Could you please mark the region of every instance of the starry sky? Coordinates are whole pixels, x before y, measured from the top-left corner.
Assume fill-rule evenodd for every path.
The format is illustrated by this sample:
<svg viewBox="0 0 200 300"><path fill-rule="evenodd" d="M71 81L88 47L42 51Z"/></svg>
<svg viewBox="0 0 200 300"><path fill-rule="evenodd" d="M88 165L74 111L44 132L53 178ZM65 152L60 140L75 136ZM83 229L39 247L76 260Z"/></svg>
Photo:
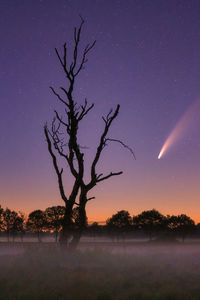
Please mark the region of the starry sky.
<svg viewBox="0 0 200 300"><path fill-rule="evenodd" d="M127 209L133 216L144 210L155 208L164 214L176 214L185 213L193 218L196 222L200 222L200 112L196 112L195 119L190 122L181 138L172 146L163 158L158 160L158 155L166 139L187 110L200 96L200 1L190 0L122 0L58 0L0 0L0 35L1 39L0 56L0 98L1 108L0 129L0 202L2 206L29 212L35 209L44 209L49 206L62 205L58 190L57 180L47 148L43 132L44 123L52 120L54 108L60 109L58 101L49 89L50 84L56 88L66 84L64 76L53 49L57 46L61 51L64 41L72 50L73 28L80 24L79 13L86 20L81 41L82 48L89 42L97 40L95 47L89 55L88 63L76 82L75 98L80 104L86 96L89 103L95 103L95 107L85 120L80 131L80 142L85 148L87 167L92 158L103 126L101 117L119 103L121 107L119 116L114 122L109 137L120 139L134 149L136 159L126 150L119 145L113 144L106 148L99 164L99 172L124 171L122 175L99 184L89 195L97 198L88 204L88 221L104 221L118 210ZM72 181L66 167L64 176L66 191L70 190Z"/></svg>

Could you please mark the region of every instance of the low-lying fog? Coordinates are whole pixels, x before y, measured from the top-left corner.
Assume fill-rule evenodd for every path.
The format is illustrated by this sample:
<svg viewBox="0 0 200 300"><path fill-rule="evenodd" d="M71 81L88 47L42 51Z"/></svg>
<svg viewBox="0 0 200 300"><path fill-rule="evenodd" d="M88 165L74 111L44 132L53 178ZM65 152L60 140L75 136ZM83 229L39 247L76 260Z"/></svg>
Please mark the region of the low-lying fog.
<svg viewBox="0 0 200 300"><path fill-rule="evenodd" d="M40 243L30 240L24 243L20 242L10 243L0 242L0 299L52 299L83 300L100 300L169 299L200 299L200 286L199 282L200 270L200 241L190 240L186 240L184 244L180 242L160 244L154 241L149 243L147 240L134 240L113 242L108 239L82 239L78 249L73 252L64 251L60 249L59 245L49 241L44 241Z"/></svg>

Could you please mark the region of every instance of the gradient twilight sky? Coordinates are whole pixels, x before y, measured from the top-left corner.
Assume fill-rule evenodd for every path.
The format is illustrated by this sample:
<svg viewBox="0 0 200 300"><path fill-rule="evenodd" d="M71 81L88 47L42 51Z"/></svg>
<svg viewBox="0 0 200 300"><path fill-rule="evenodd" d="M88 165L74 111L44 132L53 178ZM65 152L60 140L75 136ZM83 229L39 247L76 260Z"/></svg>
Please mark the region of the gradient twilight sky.
<svg viewBox="0 0 200 300"><path fill-rule="evenodd" d="M80 74L76 87L76 98L80 101L87 97L88 101L95 103L95 107L83 124L80 137L82 145L90 145L86 152L88 162L92 157L103 125L101 117L119 103L121 107L119 117L113 124L109 137L121 139L135 150L136 162L130 153L115 143L106 148L98 169L107 172L124 170L124 174L99 184L90 195L97 198L88 204L88 214L89 220L103 221L118 210L125 209L135 215L144 210L155 208L164 214L174 214L185 213L200 222L200 111L196 113L179 140L173 145L162 159L157 159L164 142L186 111L200 96L200 0L195 0L83 0L0 0L0 36L1 40L0 57L1 112L0 125L0 202L2 206L28 212L35 209L44 209L49 206L62 204L58 190L57 180L47 148L43 132L43 125L53 117L53 111L59 104L48 88L51 84L56 88L64 84L64 77L54 51L54 47L60 48L66 40L70 46L73 36L73 27L80 24L79 13L86 19L82 39L82 45L97 39L97 44L89 56L89 60L84 71ZM66 168L66 190L70 189L71 181Z"/></svg>

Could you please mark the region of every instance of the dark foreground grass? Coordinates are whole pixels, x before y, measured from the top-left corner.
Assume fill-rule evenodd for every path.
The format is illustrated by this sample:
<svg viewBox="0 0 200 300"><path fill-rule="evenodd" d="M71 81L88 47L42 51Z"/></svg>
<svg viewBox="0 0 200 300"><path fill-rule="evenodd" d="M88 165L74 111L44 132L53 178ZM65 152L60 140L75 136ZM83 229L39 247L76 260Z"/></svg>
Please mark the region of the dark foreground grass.
<svg viewBox="0 0 200 300"><path fill-rule="evenodd" d="M67 253L63 254L57 249L52 249L45 250L42 248L26 251L23 255L7 256L0 256L0 299L12 300L19 299L47 299L90 300L117 300L168 299L174 300L179 299L200 299L200 251L199 246L192 247L174 246L158 246L140 247L138 246L132 249L132 253L113 254L109 252L98 250L84 250L84 252Z"/></svg>

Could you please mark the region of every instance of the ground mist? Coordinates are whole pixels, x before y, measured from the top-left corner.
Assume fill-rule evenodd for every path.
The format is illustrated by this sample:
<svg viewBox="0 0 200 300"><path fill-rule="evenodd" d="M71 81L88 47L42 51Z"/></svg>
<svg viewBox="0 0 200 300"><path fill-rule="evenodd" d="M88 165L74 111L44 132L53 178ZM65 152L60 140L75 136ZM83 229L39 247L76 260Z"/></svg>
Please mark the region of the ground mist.
<svg viewBox="0 0 200 300"><path fill-rule="evenodd" d="M23 252L11 251L12 246L10 246L7 256L4 251L0 257L0 299L47 299L90 300L115 300L170 299L200 299L200 287L199 283L200 267L200 248L199 244L171 245L155 245L144 243L144 244L126 247L108 249L99 247L89 249L85 248L72 252L62 252L57 245L38 245L26 247Z"/></svg>

